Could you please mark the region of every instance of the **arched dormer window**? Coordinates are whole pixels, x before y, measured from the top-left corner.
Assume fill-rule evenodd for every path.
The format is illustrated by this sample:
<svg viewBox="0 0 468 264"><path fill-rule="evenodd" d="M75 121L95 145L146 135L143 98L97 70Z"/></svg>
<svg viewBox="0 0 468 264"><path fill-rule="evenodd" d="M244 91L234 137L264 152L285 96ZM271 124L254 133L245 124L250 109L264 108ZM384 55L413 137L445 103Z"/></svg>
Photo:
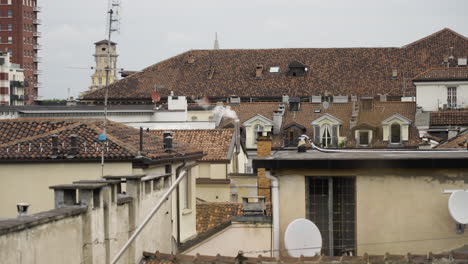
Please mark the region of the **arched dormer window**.
<svg viewBox="0 0 468 264"><path fill-rule="evenodd" d="M401 128L400 124L396 123L393 123L391 126L391 143L401 143Z"/></svg>
<svg viewBox="0 0 468 264"><path fill-rule="evenodd" d="M257 142L258 137L262 135L264 128L262 125L258 124L257 123L254 127L254 136L255 142Z"/></svg>

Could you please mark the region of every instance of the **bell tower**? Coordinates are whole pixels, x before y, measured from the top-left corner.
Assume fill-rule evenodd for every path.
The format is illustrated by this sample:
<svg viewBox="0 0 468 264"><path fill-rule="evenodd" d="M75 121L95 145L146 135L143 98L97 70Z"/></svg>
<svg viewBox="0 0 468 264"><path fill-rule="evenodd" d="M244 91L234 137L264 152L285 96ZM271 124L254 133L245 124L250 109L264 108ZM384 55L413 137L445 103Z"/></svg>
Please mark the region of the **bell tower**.
<svg viewBox="0 0 468 264"><path fill-rule="evenodd" d="M94 55L96 64L94 73L91 77L92 83L89 90L91 91L106 86L106 68L108 67L110 68L109 75L109 84L111 84L117 80L117 58L116 47L117 43L111 41L109 46L108 40L102 40L95 43L95 53Z"/></svg>

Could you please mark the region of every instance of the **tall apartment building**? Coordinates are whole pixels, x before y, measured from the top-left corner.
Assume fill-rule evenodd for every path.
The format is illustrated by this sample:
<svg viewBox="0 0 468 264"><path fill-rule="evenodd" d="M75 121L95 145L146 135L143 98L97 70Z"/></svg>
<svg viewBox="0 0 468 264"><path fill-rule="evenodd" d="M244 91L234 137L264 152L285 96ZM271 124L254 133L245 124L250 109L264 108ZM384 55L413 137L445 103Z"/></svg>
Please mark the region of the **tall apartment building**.
<svg viewBox="0 0 468 264"><path fill-rule="evenodd" d="M40 73L38 66L40 59L37 52L40 48L38 41L40 34L38 27L41 21L38 18L38 13L40 9L37 5L37 0L0 0L0 51L9 52L11 56L11 62L19 65L24 70L25 82L24 104L33 104L35 99L38 95L38 87L39 89L38 76Z"/></svg>

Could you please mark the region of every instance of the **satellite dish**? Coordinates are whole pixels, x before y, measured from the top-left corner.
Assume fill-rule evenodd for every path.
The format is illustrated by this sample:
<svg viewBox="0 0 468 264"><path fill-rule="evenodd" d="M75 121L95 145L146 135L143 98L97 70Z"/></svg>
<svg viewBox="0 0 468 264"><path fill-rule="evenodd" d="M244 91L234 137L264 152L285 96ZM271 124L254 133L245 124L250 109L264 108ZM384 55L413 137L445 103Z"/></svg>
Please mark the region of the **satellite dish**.
<svg viewBox="0 0 468 264"><path fill-rule="evenodd" d="M451 194L448 202L448 206L450 214L454 220L461 224L468 224L468 192L467 192L461 190L457 191L456 191Z"/></svg>
<svg viewBox="0 0 468 264"><path fill-rule="evenodd" d="M320 232L318 228L312 221L305 219L300 218L293 221L289 224L286 230L284 240L286 249L288 250L289 255L293 257L308 256L312 256L319 255L321 251L322 243L322 237Z"/></svg>
<svg viewBox="0 0 468 264"><path fill-rule="evenodd" d="M324 109L328 109L329 107L329 102L325 101L322 103L322 105Z"/></svg>

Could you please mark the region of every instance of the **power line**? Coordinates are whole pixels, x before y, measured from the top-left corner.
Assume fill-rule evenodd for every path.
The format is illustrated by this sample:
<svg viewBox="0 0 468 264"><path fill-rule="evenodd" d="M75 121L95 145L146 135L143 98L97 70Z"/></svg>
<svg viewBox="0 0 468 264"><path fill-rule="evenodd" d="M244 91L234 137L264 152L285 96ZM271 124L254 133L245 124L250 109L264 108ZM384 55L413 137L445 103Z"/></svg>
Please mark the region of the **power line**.
<svg viewBox="0 0 468 264"><path fill-rule="evenodd" d="M416 239L410 240L390 241L382 242L364 243L353 245L343 245L334 247L334 248L339 249L357 249L357 246L381 245L390 244L407 243L414 242L435 241L442 240L459 239L468 238L468 236L456 236L452 237L435 238L425 239ZM328 248L326 247L306 247L302 248L284 249L275 250L271 249L252 251L242 251L245 253L262 253L289 251L302 250L311 249L315 249Z"/></svg>

